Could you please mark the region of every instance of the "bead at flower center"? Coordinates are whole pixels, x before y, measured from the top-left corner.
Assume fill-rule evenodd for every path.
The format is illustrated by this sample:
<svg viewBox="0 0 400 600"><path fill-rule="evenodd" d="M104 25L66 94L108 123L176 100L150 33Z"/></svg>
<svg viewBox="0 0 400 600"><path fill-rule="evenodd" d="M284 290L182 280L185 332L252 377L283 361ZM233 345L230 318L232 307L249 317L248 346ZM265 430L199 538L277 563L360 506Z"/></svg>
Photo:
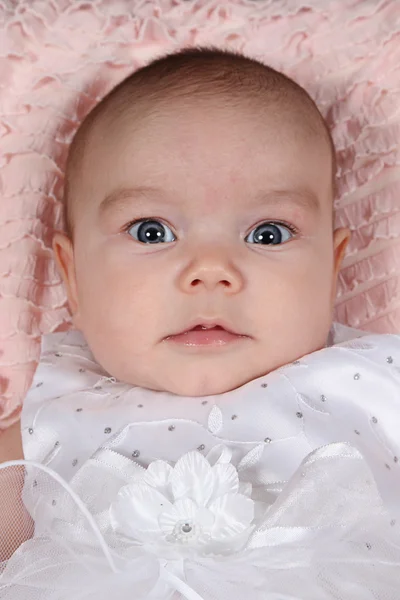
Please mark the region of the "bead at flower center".
<svg viewBox="0 0 400 600"><path fill-rule="evenodd" d="M202 529L196 522L188 520L184 520L177 522L170 536L167 537L168 541L173 543L184 544L184 545L196 543L199 537L203 534Z"/></svg>

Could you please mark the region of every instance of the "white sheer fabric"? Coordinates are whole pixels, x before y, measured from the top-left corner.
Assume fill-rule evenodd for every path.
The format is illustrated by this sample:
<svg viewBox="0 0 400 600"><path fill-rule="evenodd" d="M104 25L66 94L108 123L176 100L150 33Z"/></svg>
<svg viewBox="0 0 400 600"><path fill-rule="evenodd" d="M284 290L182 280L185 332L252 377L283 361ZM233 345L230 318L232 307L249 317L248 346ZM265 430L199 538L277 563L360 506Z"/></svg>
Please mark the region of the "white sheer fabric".
<svg viewBox="0 0 400 600"><path fill-rule="evenodd" d="M95 362L79 333L54 334L44 340L42 359L21 418L26 464L4 464L2 473L20 473L25 468L22 502L14 504L16 529L20 526L22 505L31 516L35 529L33 538L23 544L1 568L0 600L30 600L103 599L186 598L190 600L259 600L397 600L400 583L400 335L367 335L334 325L331 342L335 344L229 393L205 398L185 398L128 386L109 378Z"/></svg>

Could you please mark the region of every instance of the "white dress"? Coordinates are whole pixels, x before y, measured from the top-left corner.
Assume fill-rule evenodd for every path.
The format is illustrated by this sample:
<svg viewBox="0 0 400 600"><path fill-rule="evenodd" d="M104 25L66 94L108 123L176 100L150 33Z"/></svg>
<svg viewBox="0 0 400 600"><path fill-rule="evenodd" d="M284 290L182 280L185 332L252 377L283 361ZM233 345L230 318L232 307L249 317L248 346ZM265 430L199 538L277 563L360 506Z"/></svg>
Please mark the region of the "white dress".
<svg viewBox="0 0 400 600"><path fill-rule="evenodd" d="M35 525L34 536L0 566L0 600L135 599L252 600L399 600L400 580L400 335L370 335L334 324L330 346L226 394L204 397L182 397L125 385L108 376L95 361L80 333L74 331L49 335L43 339L41 360L22 412L22 430L26 472L22 497ZM19 465L6 463L2 468L21 469Z"/></svg>

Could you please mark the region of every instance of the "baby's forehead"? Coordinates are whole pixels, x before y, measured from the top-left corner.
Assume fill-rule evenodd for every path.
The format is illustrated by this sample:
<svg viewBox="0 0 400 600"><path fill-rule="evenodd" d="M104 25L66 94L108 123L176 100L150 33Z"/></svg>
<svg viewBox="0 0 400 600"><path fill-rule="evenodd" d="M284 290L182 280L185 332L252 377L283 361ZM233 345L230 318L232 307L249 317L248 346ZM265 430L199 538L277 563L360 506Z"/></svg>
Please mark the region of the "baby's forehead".
<svg viewBox="0 0 400 600"><path fill-rule="evenodd" d="M156 171L158 166L178 163L178 169L188 167L190 156L196 155L189 167L198 170L203 158L209 158L209 167L214 173L217 166L233 165L238 175L246 170L252 173L258 169L264 171L267 179L270 166L279 161L289 169L301 168L304 161L312 154L315 160L315 151L328 165L329 177L333 177L335 168L333 148L320 120L304 108L289 102L229 103L223 98L216 97L201 101L195 98L184 101L180 99L141 111L136 106L134 111L128 108L124 113L117 113L108 117L100 128L103 132L92 145L94 158L97 150L112 164L119 163L121 157L132 156L132 176L140 163L142 170L144 165L152 172ZM101 144L101 139L108 139L107 145ZM91 162L96 168L96 159Z"/></svg>
<svg viewBox="0 0 400 600"><path fill-rule="evenodd" d="M135 159L140 155L139 150L149 147L153 150L165 149L164 158L168 159L169 148L191 141L192 146L200 145L200 141L208 140L210 144L210 155L213 151L213 143L234 138L234 132L241 138L242 146L250 152L259 138L263 138L267 152L279 141L296 146L309 143L319 147L334 163L334 148L321 116L300 103L288 98L280 102L270 99L266 102L245 98L233 102L221 95L216 95L205 98L175 98L146 104L126 105L122 111L119 107L114 107L99 119L89 141L87 155L95 158L97 151L112 158L126 147L137 152Z"/></svg>

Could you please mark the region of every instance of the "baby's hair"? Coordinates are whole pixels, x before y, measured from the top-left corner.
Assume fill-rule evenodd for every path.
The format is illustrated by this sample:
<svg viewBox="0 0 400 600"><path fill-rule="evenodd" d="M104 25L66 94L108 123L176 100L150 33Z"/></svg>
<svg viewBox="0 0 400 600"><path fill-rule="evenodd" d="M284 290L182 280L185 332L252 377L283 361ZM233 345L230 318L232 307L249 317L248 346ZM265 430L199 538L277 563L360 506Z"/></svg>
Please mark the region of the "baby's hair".
<svg viewBox="0 0 400 600"><path fill-rule="evenodd" d="M300 85L282 73L254 59L246 57L235 52L213 48L189 48L164 56L137 70L112 89L88 114L78 129L70 146L65 175L64 208L64 220L67 233L72 236L73 223L71 207L75 191L75 180L79 180L79 172L91 135L100 123L112 124L125 118L137 118L170 105L174 99L184 101L222 99L231 106L243 106L244 102L249 106L260 107L260 99L263 106L287 107L295 113L298 121L315 136L324 138L330 146L332 158L332 170L333 188L335 192L336 161L334 144L328 127L312 98Z"/></svg>

